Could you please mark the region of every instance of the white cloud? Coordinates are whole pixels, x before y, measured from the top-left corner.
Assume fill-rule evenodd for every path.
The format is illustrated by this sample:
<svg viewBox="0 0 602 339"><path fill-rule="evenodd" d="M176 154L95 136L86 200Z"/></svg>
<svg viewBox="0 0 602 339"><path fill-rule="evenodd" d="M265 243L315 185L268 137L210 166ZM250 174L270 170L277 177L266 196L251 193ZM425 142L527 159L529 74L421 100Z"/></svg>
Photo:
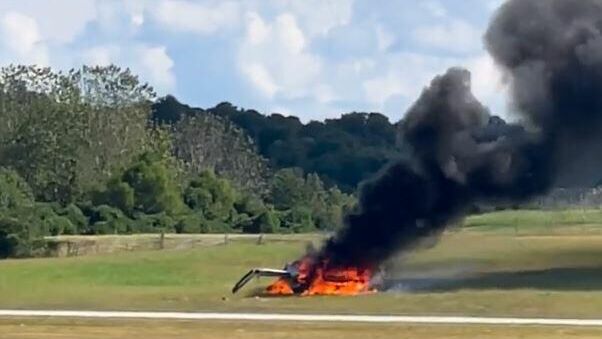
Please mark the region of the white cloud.
<svg viewBox="0 0 602 339"><path fill-rule="evenodd" d="M167 53L166 48L162 46L140 46L136 54L139 61L132 66L133 69L143 75L157 91L164 94L174 89L176 81L173 71L174 62Z"/></svg>
<svg viewBox="0 0 602 339"><path fill-rule="evenodd" d="M262 64L252 63L243 63L242 67L242 71L248 78L251 82L260 92L266 96L271 98L275 95L279 88L275 83L272 77Z"/></svg>
<svg viewBox="0 0 602 339"><path fill-rule="evenodd" d="M216 32L220 29L236 25L240 19L240 8L239 3L228 1L214 1L202 3L182 0L163 0L159 4L153 3L151 9L153 15L156 20L167 28L175 31L190 32L201 34L211 34Z"/></svg>
<svg viewBox="0 0 602 339"><path fill-rule="evenodd" d="M8 12L0 18L0 38L4 47L8 52L2 59L8 59L8 62L32 64L44 65L48 65L49 59L47 49L42 39L37 22L34 18L27 16L17 12Z"/></svg>
<svg viewBox="0 0 602 339"><path fill-rule="evenodd" d="M49 1L27 0L4 0L0 2L0 13L17 12L36 20L41 38L46 41L60 44L72 42L77 36L83 32L87 24L95 19L97 15L95 0L57 0Z"/></svg>
<svg viewBox="0 0 602 339"><path fill-rule="evenodd" d="M370 102L376 105L378 109L382 109L386 101L391 97L398 95L407 96L411 95L411 91L396 74L390 72L389 74L368 80L363 83L366 99Z"/></svg>
<svg viewBox="0 0 602 339"><path fill-rule="evenodd" d="M307 39L299 27L295 17L289 13L281 14L271 23L266 23L260 15L254 12L247 15L247 26L245 38L241 45L238 55L239 68L254 87L261 93L270 98L279 95L288 98L297 98L312 95L311 89L320 74L321 64L319 59L307 51Z"/></svg>
<svg viewBox="0 0 602 339"><path fill-rule="evenodd" d="M378 59L376 62L379 66L372 77L368 78L362 82L363 94L365 99L370 105L370 109L379 110L383 110L389 100L400 96L406 104L406 107L398 107L397 109L401 111L405 110L409 104L416 100L424 87L428 85L433 77L438 74L445 72L449 67L460 64L460 60L452 58L433 57L428 55L412 53L396 53L383 58Z"/></svg>
<svg viewBox="0 0 602 339"><path fill-rule="evenodd" d="M487 100L503 91L504 87L502 80L502 74L496 66L492 58L489 55L485 54L471 60L467 64L467 68L472 72L472 84L475 95L483 100Z"/></svg>
<svg viewBox="0 0 602 339"><path fill-rule="evenodd" d="M507 102L506 102L508 87L504 84L502 73L495 64L492 58L488 54L484 54L475 58L469 60L465 65L471 72L472 76L472 91L479 100L489 105L494 114L500 114L507 118Z"/></svg>
<svg viewBox="0 0 602 339"><path fill-rule="evenodd" d="M456 19L452 19L445 23L419 27L413 30L412 35L413 40L424 46L432 47L452 52L461 53L467 53L476 51L481 48L481 37L482 31L462 20Z"/></svg>
<svg viewBox="0 0 602 339"><path fill-rule="evenodd" d="M307 35L312 37L316 35L326 35L331 29L348 24L351 20L353 12L353 0L301 0L275 0L276 3L284 4L283 11L287 11L293 13L297 18Z"/></svg>
<svg viewBox="0 0 602 339"><path fill-rule="evenodd" d="M157 90L160 95L168 93L175 89L176 79L173 72L174 62L167 52L165 46L151 46L143 44L137 44L124 48L118 45L101 45L86 49L81 52L81 57L79 61L84 64L96 66L106 66L113 64L124 67L129 67L132 71L140 76L143 81L147 82Z"/></svg>
<svg viewBox="0 0 602 339"><path fill-rule="evenodd" d="M113 63L117 63L120 53L120 49L116 46L96 46L91 48L83 50L81 54L82 54L82 63L87 65L100 66L107 66Z"/></svg>

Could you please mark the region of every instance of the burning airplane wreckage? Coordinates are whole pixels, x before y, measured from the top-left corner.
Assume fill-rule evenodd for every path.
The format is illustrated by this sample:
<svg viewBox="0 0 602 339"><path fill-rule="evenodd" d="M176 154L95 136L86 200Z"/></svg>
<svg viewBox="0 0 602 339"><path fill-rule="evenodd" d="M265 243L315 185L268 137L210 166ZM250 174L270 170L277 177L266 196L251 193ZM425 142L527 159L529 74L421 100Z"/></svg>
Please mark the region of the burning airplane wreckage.
<svg viewBox="0 0 602 339"><path fill-rule="evenodd" d="M435 78L409 110L400 125L400 131L405 145L411 149L412 156L389 165L377 178L361 185L357 210L347 216L343 228L314 253L309 253L283 270L252 270L234 288L234 293L254 276L274 276L278 279L267 288L267 293L277 295L353 295L375 291L374 272L380 265L397 252L410 250L421 240L441 233L447 226L463 218L472 206L483 203L503 205L521 203L547 192L567 169L568 165L589 148L602 130L602 0L508 0L497 11L485 35L485 45L502 73L509 91L510 106L515 114L516 123L506 124L495 118L471 93L470 72L456 67Z"/></svg>

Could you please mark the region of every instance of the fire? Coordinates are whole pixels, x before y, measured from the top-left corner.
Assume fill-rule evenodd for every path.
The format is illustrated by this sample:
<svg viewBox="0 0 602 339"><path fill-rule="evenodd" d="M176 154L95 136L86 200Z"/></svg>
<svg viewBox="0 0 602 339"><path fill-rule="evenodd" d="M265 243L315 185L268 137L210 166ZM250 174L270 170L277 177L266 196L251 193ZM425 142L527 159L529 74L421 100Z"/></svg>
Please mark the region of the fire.
<svg viewBox="0 0 602 339"><path fill-rule="evenodd" d="M278 279L266 289L267 294L272 295L284 296L298 294L303 296L332 295L350 296L375 292L371 285L373 270L365 267L330 267L327 260L318 261L312 257L308 256L288 266L286 269L292 272L291 277L282 277Z"/></svg>

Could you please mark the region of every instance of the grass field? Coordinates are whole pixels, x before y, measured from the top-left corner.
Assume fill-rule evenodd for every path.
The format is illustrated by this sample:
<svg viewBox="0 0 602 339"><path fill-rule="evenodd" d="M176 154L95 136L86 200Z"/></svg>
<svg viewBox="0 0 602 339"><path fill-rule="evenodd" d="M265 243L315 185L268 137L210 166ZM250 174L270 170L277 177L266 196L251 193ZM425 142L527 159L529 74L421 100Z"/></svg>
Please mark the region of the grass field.
<svg viewBox="0 0 602 339"><path fill-rule="evenodd" d="M483 231L496 231L506 233L530 234L537 233L543 234L568 232L572 233L577 232L595 233L602 234L602 209L570 209L568 210L552 210L548 211L540 210L523 210L517 211L509 210L472 216L466 219L463 226L467 228L479 229Z"/></svg>
<svg viewBox="0 0 602 339"><path fill-rule="evenodd" d="M146 321L46 320L14 319L0 320L0 331L3 339L37 339L41 338L76 339L133 338L157 339L172 338L185 339L224 338L279 338L320 339L343 338L358 339L371 338L375 339L386 338L458 339L463 338L491 338L495 339L518 338L544 339L587 338L602 338L602 328L574 329L550 327L509 327L449 326L374 325L348 324L344 325L330 324L293 324L289 323L267 324L263 323L201 322L172 321L168 322Z"/></svg>
<svg viewBox="0 0 602 339"><path fill-rule="evenodd" d="M240 295L232 296L229 291L234 282L251 267L264 266L277 268L302 254L310 237L288 238L284 241L272 240L259 245L252 239L240 239L231 243L188 250L165 250L64 258L9 260L0 262L0 308L41 309L231 311L362 314L449 315L602 318L602 213L590 211L502 212L472 217L466 221L465 227L449 231L434 247L422 249L394 260L389 269L388 285L394 287L391 291L368 296L345 298L257 298L251 293L270 283L267 279L254 282ZM128 322L49 320L42 321L5 319L0 321L0 332L6 337L32 338L49 330L58 338L100 338L104 333L114 332L114 337L126 336L130 333L148 333L147 337L263 337L267 333L282 337L295 333L295 337L315 338L344 335L350 338L381 335L386 336L434 338L486 337L490 338L525 337L532 338L601 337L602 333L596 329L524 328L449 327L349 325L277 325L239 323L235 324L177 322L148 324L142 321Z"/></svg>

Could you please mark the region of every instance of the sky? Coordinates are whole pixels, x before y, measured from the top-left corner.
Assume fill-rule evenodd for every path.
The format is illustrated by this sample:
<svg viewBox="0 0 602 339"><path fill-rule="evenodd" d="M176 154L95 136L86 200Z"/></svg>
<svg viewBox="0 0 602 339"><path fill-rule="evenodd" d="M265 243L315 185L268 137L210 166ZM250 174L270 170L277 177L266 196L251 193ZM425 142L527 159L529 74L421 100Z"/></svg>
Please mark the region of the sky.
<svg viewBox="0 0 602 339"><path fill-rule="evenodd" d="M304 121L332 118L351 111L382 112L395 121L401 118L434 76L455 65L471 69L474 94L492 109L492 113L507 116L507 108L501 76L483 47L482 36L492 15L503 0L175 0L0 0L0 64L36 64L64 70L81 66L114 64L131 69L154 87L159 95L173 94L183 103L206 108L227 100L237 106L266 113L294 114Z"/></svg>

